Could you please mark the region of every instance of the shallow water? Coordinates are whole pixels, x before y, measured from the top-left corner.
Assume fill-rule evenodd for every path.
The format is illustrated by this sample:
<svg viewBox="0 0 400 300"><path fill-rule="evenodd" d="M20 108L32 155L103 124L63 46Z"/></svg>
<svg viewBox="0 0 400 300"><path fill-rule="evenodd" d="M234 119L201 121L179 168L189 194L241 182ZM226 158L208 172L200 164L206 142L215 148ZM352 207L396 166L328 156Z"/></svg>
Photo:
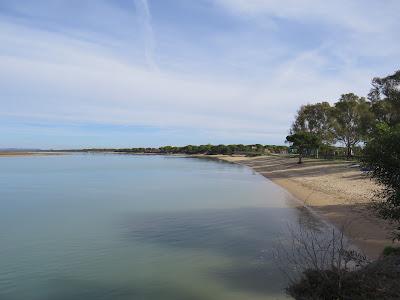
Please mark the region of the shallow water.
<svg viewBox="0 0 400 300"><path fill-rule="evenodd" d="M283 299L286 282L271 257L271 249L277 238L286 234L288 223L297 224L301 212L289 206L290 196L282 189L246 167L222 162L198 159L157 156L103 155L66 155L62 156L0 157L0 300L24 299L41 300L101 299L188 300Z"/></svg>

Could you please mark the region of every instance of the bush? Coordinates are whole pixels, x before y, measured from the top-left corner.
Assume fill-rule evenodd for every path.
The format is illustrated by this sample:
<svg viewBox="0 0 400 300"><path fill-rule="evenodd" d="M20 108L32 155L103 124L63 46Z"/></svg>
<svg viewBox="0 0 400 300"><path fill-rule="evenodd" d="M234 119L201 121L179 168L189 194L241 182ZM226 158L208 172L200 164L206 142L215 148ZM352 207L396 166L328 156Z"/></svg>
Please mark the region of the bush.
<svg viewBox="0 0 400 300"><path fill-rule="evenodd" d="M396 247L389 246L385 247L382 254L383 254L383 256L395 255L399 255L400 257L400 247Z"/></svg>
<svg viewBox="0 0 400 300"><path fill-rule="evenodd" d="M377 127L372 139L367 144L365 148L365 156L363 160L364 167L368 169L370 176L376 180L386 188L379 194L381 201L377 201L374 206L380 216L391 221L400 222L400 124L394 127L390 127L384 123L380 123ZM394 235L394 239L400 239L400 235L395 233Z"/></svg>
<svg viewBox="0 0 400 300"><path fill-rule="evenodd" d="M399 267L400 263L400 256L393 255L389 255L365 266L358 270L344 272L340 277L335 270L318 271L309 269L304 272L302 278L298 281L292 284L287 290L288 294L294 298L300 300L318 299L333 300L354 300L377 299L400 299L400 271Z"/></svg>

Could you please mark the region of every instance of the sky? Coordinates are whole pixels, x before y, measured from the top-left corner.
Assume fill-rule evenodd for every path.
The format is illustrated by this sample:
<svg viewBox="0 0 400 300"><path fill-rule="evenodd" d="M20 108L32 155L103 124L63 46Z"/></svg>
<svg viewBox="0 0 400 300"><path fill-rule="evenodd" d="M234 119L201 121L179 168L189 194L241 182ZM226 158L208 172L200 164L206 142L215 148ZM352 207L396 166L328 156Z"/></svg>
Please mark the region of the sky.
<svg viewBox="0 0 400 300"><path fill-rule="evenodd" d="M400 0L341 0L333 1L299 0L114 0L0 0L0 148L38 148L131 147L171 145L237 143L283 144L299 105L324 101L334 102L344 93L353 92L362 96L368 94L372 77L388 75L399 69L400 37Z"/></svg>

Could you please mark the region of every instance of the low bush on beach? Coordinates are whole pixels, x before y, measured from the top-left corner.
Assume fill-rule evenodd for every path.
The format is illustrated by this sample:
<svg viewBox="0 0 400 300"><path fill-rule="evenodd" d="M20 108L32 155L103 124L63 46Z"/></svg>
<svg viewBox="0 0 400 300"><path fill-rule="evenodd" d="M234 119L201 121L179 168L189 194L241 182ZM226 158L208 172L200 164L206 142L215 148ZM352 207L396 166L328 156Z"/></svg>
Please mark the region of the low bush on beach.
<svg viewBox="0 0 400 300"><path fill-rule="evenodd" d="M298 300L315 299L338 300L391 299L400 299L400 247L386 247L380 258L372 262L364 255L350 245L344 236L343 231L338 232L332 228L331 234L321 229L299 227L297 231L291 229L290 233L289 246L287 241L276 249L275 257L279 265L287 276L290 283L286 290L287 294Z"/></svg>
<svg viewBox="0 0 400 300"><path fill-rule="evenodd" d="M322 272L315 270L306 270L300 280L290 286L287 290L288 294L295 298L300 300L311 299L320 299L333 300L341 299L345 300L386 299L400 299L400 254L385 256L372 263L358 270L341 272L337 270L326 270Z"/></svg>
<svg viewBox="0 0 400 300"><path fill-rule="evenodd" d="M383 252L383 256L396 255L400 256L400 247L396 247L388 246L384 248Z"/></svg>

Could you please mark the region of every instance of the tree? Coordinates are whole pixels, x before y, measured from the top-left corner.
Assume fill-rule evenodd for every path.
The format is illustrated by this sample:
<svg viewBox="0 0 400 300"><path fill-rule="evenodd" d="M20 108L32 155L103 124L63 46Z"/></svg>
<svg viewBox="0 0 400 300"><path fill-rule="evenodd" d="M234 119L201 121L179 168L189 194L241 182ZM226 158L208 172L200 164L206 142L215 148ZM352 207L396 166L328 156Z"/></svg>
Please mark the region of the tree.
<svg viewBox="0 0 400 300"><path fill-rule="evenodd" d="M327 102L321 102L321 103L302 105L297 114L296 119L292 125L291 130L291 134L301 132L307 132L312 133L318 136L321 141L321 146L323 146L326 150L330 144L334 142L334 136L332 123L332 109L331 105ZM317 150L317 157L318 155L318 147Z"/></svg>
<svg viewBox="0 0 400 300"><path fill-rule="evenodd" d="M400 123L397 126L391 127L384 123L380 123L377 127L373 138L367 144L364 151L365 155L363 162L364 166L369 169L370 176L385 186L382 196L384 201L376 203L375 207L380 215L384 218L394 221L400 222ZM400 232L396 238L400 239Z"/></svg>
<svg viewBox="0 0 400 300"><path fill-rule="evenodd" d="M378 122L384 122L391 126L393 126L400 123L400 70L393 74L386 77L382 78L377 77L372 80L372 88L368 96L372 104L372 110L375 114L376 118Z"/></svg>
<svg viewBox="0 0 400 300"><path fill-rule="evenodd" d="M308 149L313 149L318 148L321 142L319 137L315 134L308 132L300 132L292 134L286 137L286 141L292 144L291 146L295 149L296 149L299 155L299 159L298 163L301 164L302 162L302 156L304 155L304 151Z"/></svg>
<svg viewBox="0 0 400 300"><path fill-rule="evenodd" d="M372 121L373 115L370 110L370 103L366 101L364 97L359 97L352 93L342 95L338 102L335 103L333 113L334 119L333 128L336 139L344 144L347 149L347 157L349 158L351 155L352 148L360 142L366 137Z"/></svg>
<svg viewBox="0 0 400 300"><path fill-rule="evenodd" d="M312 104L308 104L301 107L297 114L296 118L293 124L292 123L291 133L304 132L309 132L318 135L322 142L328 144L333 142L334 138L332 127L332 108L328 102L322 102L320 103Z"/></svg>

